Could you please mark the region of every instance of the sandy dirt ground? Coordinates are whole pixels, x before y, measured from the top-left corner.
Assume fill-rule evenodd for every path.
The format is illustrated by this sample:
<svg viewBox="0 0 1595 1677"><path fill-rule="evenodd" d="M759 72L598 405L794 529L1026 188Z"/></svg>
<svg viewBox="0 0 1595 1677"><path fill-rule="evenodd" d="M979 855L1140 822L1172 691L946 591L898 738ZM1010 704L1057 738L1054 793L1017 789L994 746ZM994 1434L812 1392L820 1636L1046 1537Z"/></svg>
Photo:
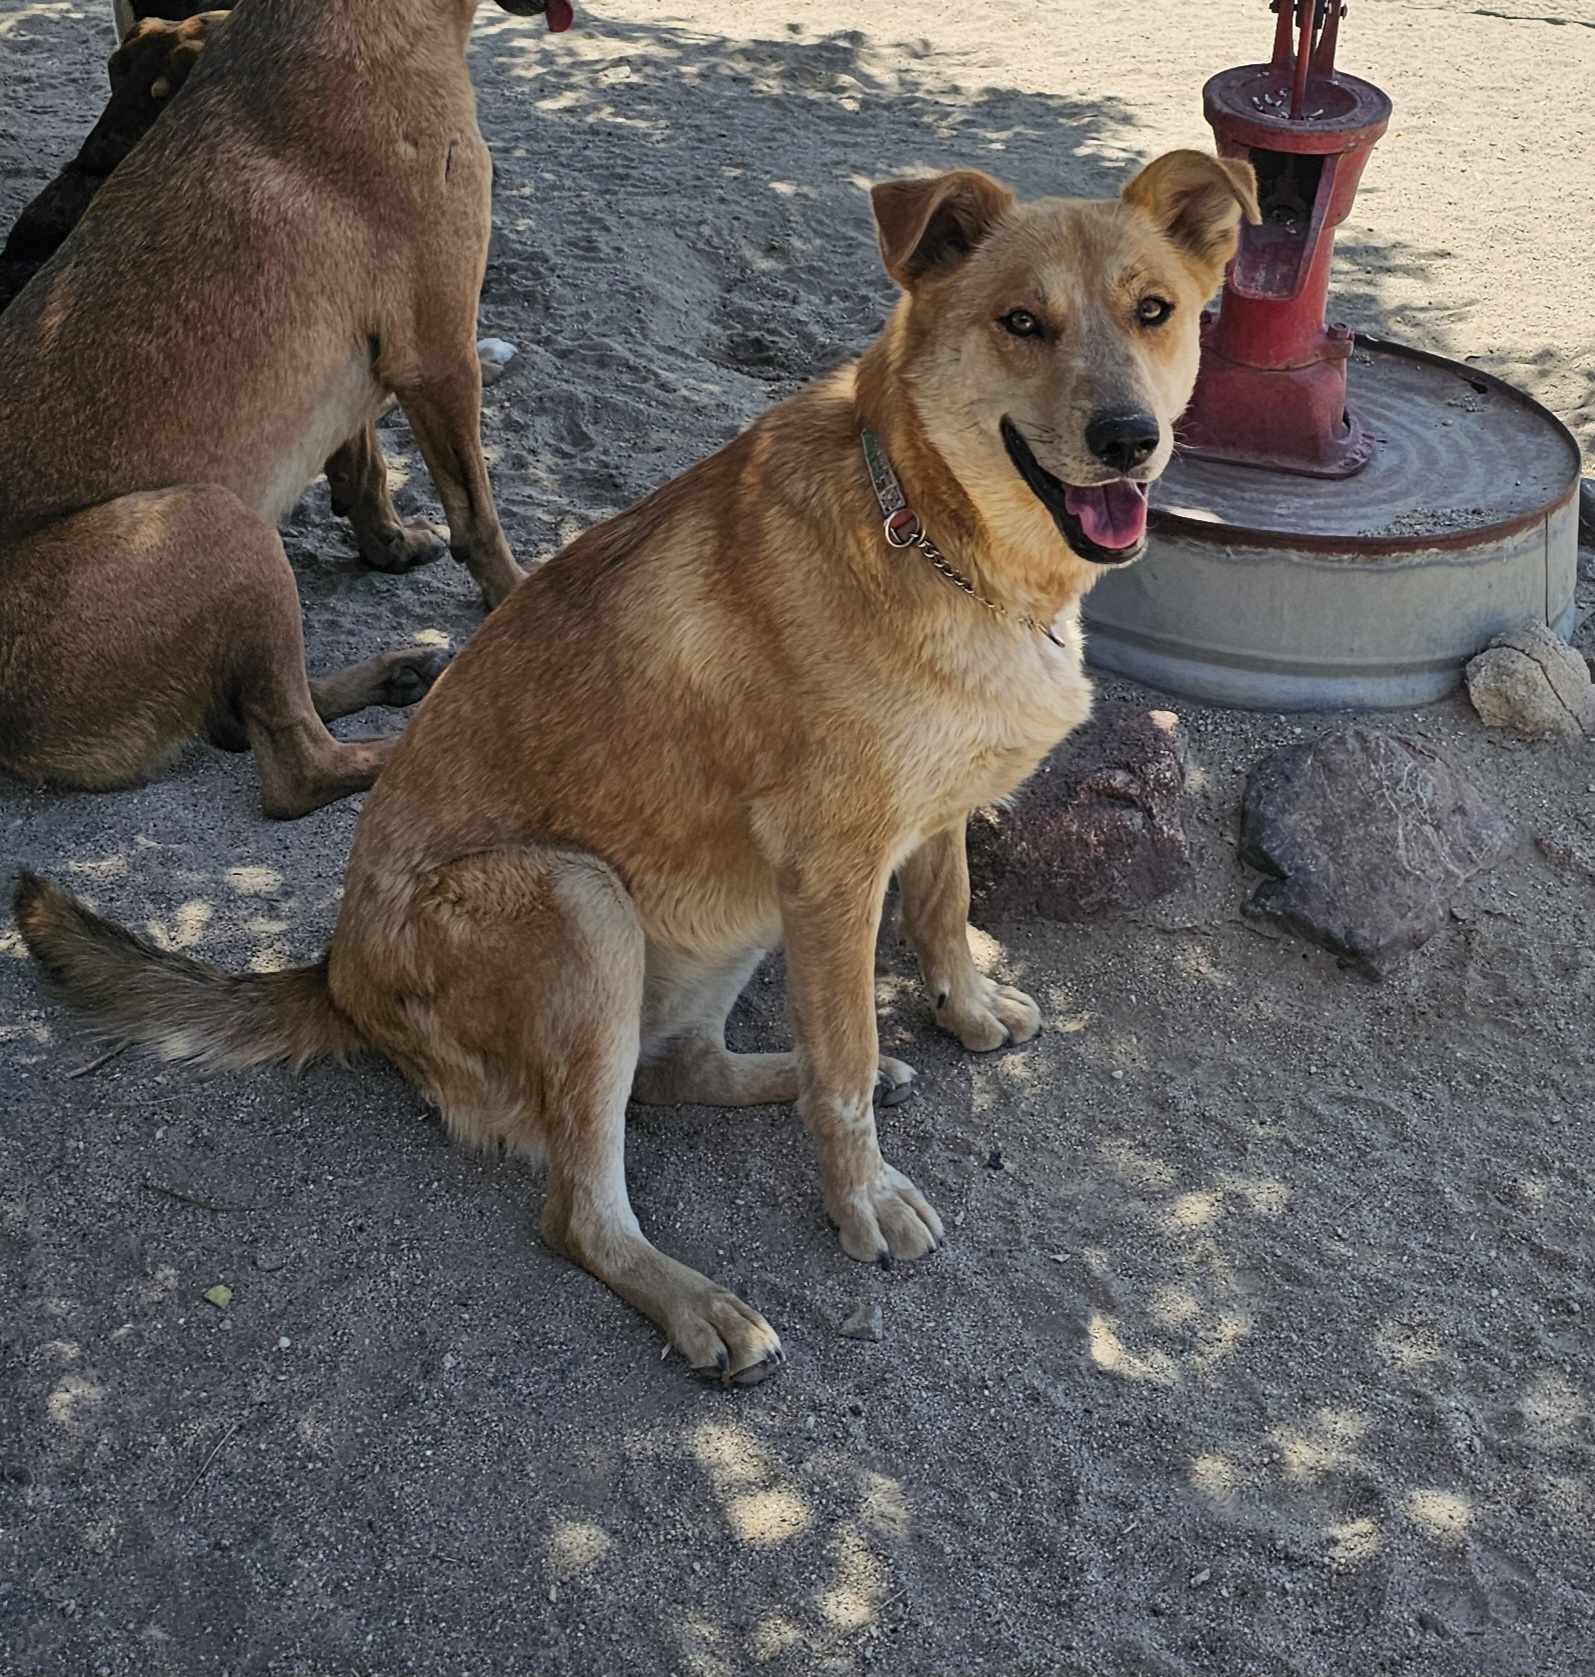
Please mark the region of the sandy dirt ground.
<svg viewBox="0 0 1595 1677"><path fill-rule="evenodd" d="M641 1319L537 1242L537 1173L451 1151L412 1090L384 1068L189 1080L127 1055L87 1075L0 923L0 1670L23 1677L509 1677L887 1673L1070 1677L1571 1677L1595 1673L1595 1202L1595 753L1488 737L1461 700L1381 722L1445 746L1516 816L1523 843L1400 974L1376 987L1241 911L1255 880L1235 858L1239 789L1257 756L1336 721L1179 708L1192 745L1192 884L1150 909L1081 928L1021 920L984 926L981 957L1042 1000L1049 1025L1028 1048L975 1061L937 1035L901 950L882 947L883 1040L920 1069L922 1094L883 1119L887 1152L939 1202L954 1239L934 1262L884 1275L849 1264L825 1225L807 1147L792 1112L638 1111L629 1156L635 1204L655 1239L760 1305L783 1332L792 1365L752 1394L696 1386ZM639 495L867 337L888 308L861 187L892 170L974 162L1032 192L1113 192L1139 158L1202 139L1204 75L1263 53L1271 19L1233 0L1164 7L887 0L865 7L603 0L563 39L484 7L473 60L498 169L497 230L480 321L521 349L484 422L510 539L530 559ZM1595 27L1588 0L1407 4L1354 6L1343 60L1386 86L1398 110L1341 243L1341 313L1423 347L1476 356L1546 401L1595 449L1591 188L1595 180ZM312 956L330 929L355 803L282 827L259 820L251 763L195 746L159 784L109 797L0 792L0 856L38 866L178 948L255 969ZM74 149L102 103L109 7L0 2L0 225ZM288 526L316 668L417 638L464 641L479 618L464 572L447 563L405 579L362 573L318 486ZM735 1047L785 1040L780 962L760 974L732 1021ZM402 420L386 430L412 509L435 506ZM870 1300L882 1307L880 1343L842 1338L839 1324Z"/></svg>

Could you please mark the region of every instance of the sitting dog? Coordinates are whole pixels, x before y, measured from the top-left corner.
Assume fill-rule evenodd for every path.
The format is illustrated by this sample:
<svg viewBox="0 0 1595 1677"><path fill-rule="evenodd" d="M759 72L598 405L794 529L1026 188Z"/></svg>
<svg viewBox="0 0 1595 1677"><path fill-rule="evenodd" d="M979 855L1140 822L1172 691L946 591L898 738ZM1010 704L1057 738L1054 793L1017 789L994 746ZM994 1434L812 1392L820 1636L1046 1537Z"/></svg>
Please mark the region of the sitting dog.
<svg viewBox="0 0 1595 1677"><path fill-rule="evenodd" d="M404 405L448 516L452 546L494 606L521 580L497 518L482 454L475 317L489 234L490 158L477 126L464 49L477 0L251 0L236 12L172 25L141 23L123 50L166 29L164 51L193 65L181 94L101 186L67 239L0 317L0 766L29 779L97 789L136 782L193 733L256 755L266 814L291 818L372 784L395 741L336 742L324 722L374 704L408 705L424 694L443 660L427 649L398 650L313 683L305 674L298 594L275 524L323 468L369 562L402 571L441 555L431 529L402 526L390 500L373 421L392 396ZM543 14L546 0L499 0L511 13ZM176 51L209 30L203 53ZM559 23L569 22L568 0L551 0Z"/></svg>
<svg viewBox="0 0 1595 1677"><path fill-rule="evenodd" d="M977 972L967 938L966 815L1012 791L1091 708L1081 654L1079 603L1098 575L1142 552L1148 486L1164 467L1198 367L1198 318L1257 203L1250 165L1177 151L1147 166L1114 202L1048 200L1027 204L975 171L880 185L872 194L884 263L904 293L882 336L859 360L775 409L722 451L570 546L495 612L422 707L361 815L329 956L294 972L230 977L139 941L32 875L19 884L16 920L45 975L104 1038L214 1068L378 1050L428 1094L458 1137L546 1153L545 1237L655 1321L695 1367L748 1383L782 1361L779 1338L756 1310L650 1245L630 1209L623 1167L626 1101L741 1105L795 1100L817 1147L825 1206L854 1259L918 1259L943 1243L943 1223L925 1197L881 1156L871 1099L903 1094L912 1071L878 1052L873 949L890 875L940 1024L973 1051L1030 1038L1040 1025L1032 999ZM733 1054L724 1045L726 1012L767 950L784 941L797 1053Z"/></svg>

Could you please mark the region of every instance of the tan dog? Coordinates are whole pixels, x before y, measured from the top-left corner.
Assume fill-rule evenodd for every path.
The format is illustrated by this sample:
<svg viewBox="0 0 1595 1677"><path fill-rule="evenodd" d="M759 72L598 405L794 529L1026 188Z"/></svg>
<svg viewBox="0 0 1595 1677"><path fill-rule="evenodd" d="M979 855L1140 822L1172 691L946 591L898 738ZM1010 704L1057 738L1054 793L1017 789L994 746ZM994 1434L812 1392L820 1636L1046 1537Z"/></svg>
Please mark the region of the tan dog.
<svg viewBox="0 0 1595 1677"><path fill-rule="evenodd" d="M323 467L369 563L397 571L438 558L443 546L429 529L401 526L390 500L373 422L391 394L405 406L448 516L453 547L495 605L521 578L498 523L481 450L475 317L489 234L490 157L478 131L464 51L477 0L251 0L235 14L215 19L182 93L98 192L67 241L0 317L0 765L27 778L98 789L137 781L194 732L257 756L267 814L290 817L372 784L394 741L335 742L323 722L375 704L410 705L426 691L442 660L424 648L393 652L315 683L306 678L298 595L275 525ZM543 13L545 0L500 0L513 13Z"/></svg>
<svg viewBox="0 0 1595 1677"><path fill-rule="evenodd" d="M362 814L330 955L314 968L236 979L150 948L31 876L18 890L18 926L49 977L107 1039L152 1043L166 1056L216 1068L378 1049L420 1086L464 1139L547 1152L546 1238L651 1317L695 1367L750 1381L782 1358L777 1336L752 1308L652 1247L631 1214L623 1171L626 1100L741 1105L796 1100L819 1151L824 1200L849 1255L864 1260L918 1259L943 1241L939 1215L878 1148L871 1097L901 1093L913 1073L878 1053L872 961L884 892L893 870L938 1022L974 1051L1033 1036L1040 1018L1030 998L977 972L967 942L966 814L1012 791L1091 706L1080 654L1079 603L1103 565L1132 559L1143 546L1144 486L1164 465L1197 368L1199 309L1219 283L1241 213L1256 214L1250 166L1179 151L1148 166L1114 203L1051 200L1022 206L997 182L970 172L879 186L873 195L885 264L906 292L882 337L859 361L777 408L723 451L564 551L491 618L424 705ZM784 940L797 1053L733 1055L723 1044L726 1012L767 949ZM880 500L897 543L928 532L976 595L950 585L923 549L888 544ZM884 463L877 494L860 451L861 428ZM898 483L913 511L891 508Z"/></svg>

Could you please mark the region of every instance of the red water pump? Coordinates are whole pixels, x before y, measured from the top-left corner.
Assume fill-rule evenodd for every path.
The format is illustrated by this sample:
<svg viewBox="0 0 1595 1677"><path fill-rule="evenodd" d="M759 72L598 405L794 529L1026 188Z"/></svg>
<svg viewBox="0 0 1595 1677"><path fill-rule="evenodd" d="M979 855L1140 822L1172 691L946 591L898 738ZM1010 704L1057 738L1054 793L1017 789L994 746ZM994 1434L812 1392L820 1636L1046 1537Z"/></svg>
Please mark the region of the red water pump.
<svg viewBox="0 0 1595 1677"><path fill-rule="evenodd" d="M1186 452L1197 457L1327 478L1348 477L1367 463L1375 445L1348 404L1347 373L1354 338L1348 326L1325 321L1334 230L1349 214L1364 166L1390 121L1391 101L1378 87L1333 68L1344 5L1339 0L1272 0L1278 19L1271 62L1225 70L1204 87L1204 110L1222 156L1249 158L1258 176L1261 224L1244 226L1217 312L1203 317L1201 375L1181 429Z"/></svg>

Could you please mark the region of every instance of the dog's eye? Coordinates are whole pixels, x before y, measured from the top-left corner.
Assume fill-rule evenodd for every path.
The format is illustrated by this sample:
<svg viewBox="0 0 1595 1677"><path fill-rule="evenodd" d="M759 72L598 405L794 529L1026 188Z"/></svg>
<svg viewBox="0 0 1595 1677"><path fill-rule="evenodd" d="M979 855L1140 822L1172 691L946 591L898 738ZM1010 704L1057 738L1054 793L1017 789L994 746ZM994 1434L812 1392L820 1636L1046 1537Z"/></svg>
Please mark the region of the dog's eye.
<svg viewBox="0 0 1595 1677"><path fill-rule="evenodd" d="M1160 297L1149 296L1142 299L1137 307L1137 317L1146 326L1160 326L1175 312L1173 303Z"/></svg>
<svg viewBox="0 0 1595 1677"><path fill-rule="evenodd" d="M998 324L1011 335L1021 338L1032 338L1042 336L1042 325L1033 314L1023 309L1014 309L999 318Z"/></svg>

